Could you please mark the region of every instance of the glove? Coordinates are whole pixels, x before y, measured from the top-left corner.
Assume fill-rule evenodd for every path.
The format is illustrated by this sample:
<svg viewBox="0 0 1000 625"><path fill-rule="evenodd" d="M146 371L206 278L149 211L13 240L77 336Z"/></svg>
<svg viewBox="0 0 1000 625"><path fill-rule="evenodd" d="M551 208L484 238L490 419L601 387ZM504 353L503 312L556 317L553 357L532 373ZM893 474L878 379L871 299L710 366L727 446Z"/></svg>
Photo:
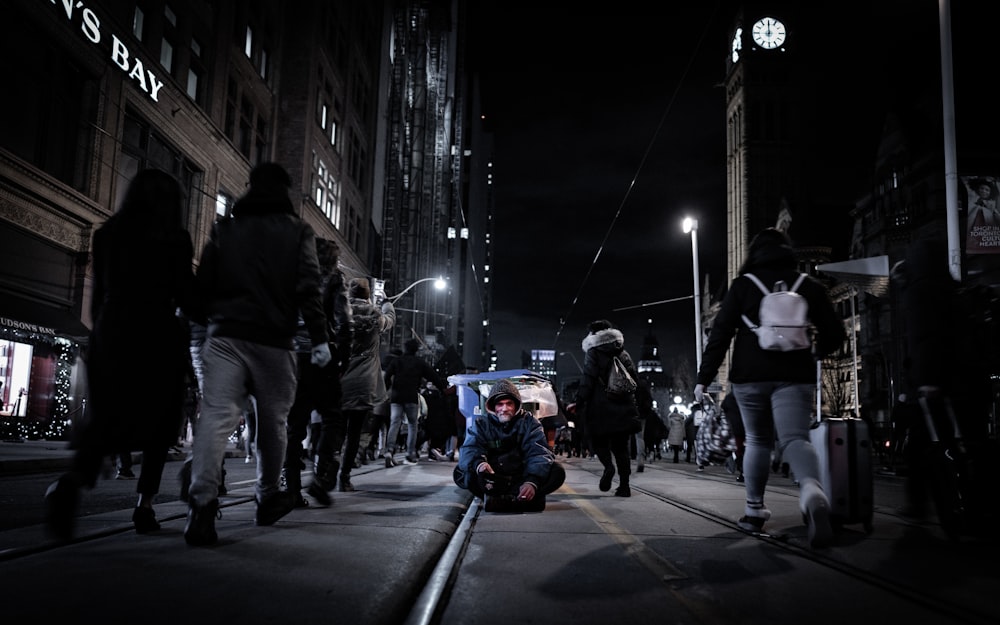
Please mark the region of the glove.
<svg viewBox="0 0 1000 625"><path fill-rule="evenodd" d="M705 386L702 384L697 384L694 388L693 394L696 402L702 403L704 395Z"/></svg>
<svg viewBox="0 0 1000 625"><path fill-rule="evenodd" d="M323 343L313 347L311 353L311 363L320 367L324 367L331 361L332 357L331 352L327 343Z"/></svg>

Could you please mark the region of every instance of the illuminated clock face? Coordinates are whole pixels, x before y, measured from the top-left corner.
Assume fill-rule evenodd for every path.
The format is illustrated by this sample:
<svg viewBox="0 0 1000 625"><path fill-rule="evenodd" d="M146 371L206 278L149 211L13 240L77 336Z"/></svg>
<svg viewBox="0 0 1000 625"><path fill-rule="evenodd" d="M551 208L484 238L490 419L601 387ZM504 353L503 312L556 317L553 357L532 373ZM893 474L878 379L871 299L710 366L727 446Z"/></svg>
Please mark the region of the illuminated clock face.
<svg viewBox="0 0 1000 625"><path fill-rule="evenodd" d="M786 36L785 26L779 21L770 17L764 17L759 20L753 25L752 32L752 36L755 43L764 49L774 49L779 47L784 43Z"/></svg>

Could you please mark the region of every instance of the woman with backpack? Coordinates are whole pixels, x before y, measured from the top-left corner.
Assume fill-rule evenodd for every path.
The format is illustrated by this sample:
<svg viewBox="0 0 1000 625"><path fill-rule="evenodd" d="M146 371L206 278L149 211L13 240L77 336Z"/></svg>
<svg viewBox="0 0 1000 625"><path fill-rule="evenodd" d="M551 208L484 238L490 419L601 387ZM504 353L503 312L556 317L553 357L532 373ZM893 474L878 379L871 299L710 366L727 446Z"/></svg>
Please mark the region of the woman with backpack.
<svg viewBox="0 0 1000 625"><path fill-rule="evenodd" d="M746 503L743 516L738 520L739 528L759 533L771 515L764 502L773 446L777 438L778 450L800 483L800 508L807 522L810 546L827 547L833 539L829 513L829 500L819 481L819 460L809 438L812 407L816 389L815 358L821 358L837 350L845 340L845 330L823 286L812 278L803 279L796 290L808 306L807 320L815 331L814 347L788 350L762 348L768 342L757 332L763 329L761 305L765 295L748 273L767 286L781 282L792 286L800 278L795 253L786 234L768 227L751 240L747 257L729 288L714 322L703 356L694 394L697 401L701 401L706 387L713 381L735 335L729 377L746 430L744 469ZM768 330L776 331L780 322L769 322Z"/></svg>
<svg viewBox="0 0 1000 625"><path fill-rule="evenodd" d="M638 422L639 412L635 398L635 390L621 396L608 393L606 389L616 356L633 380L639 379L632 360L625 348L623 333L613 327L609 321L600 320L590 323L588 335L583 339L582 345L585 355L583 370L584 376L579 388L575 404L577 414L581 415L591 439L593 449L604 468L598 487L603 492L609 491L617 468L620 483L614 494L620 497L631 497L629 478L631 472L630 437L639 430L633 426L642 424Z"/></svg>

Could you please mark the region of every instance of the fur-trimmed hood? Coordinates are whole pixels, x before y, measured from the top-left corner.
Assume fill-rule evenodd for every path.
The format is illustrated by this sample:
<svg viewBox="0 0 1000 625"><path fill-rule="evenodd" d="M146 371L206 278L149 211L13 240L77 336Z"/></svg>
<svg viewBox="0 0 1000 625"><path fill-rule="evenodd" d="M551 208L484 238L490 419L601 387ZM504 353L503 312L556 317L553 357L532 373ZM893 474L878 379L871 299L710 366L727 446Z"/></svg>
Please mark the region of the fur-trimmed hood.
<svg viewBox="0 0 1000 625"><path fill-rule="evenodd" d="M589 334L582 340L582 348L584 352L596 347L604 347L604 350L617 353L623 349L624 343L624 338L622 332L617 329L611 328L597 331L596 333Z"/></svg>

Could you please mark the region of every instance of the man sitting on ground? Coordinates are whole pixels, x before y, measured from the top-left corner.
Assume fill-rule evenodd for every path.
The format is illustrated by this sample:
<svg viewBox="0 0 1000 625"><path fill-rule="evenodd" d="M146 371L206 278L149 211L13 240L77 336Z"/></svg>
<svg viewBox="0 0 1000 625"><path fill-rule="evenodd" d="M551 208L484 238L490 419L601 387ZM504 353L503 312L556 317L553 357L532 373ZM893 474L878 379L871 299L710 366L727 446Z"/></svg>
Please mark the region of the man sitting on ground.
<svg viewBox="0 0 1000 625"><path fill-rule="evenodd" d="M542 511L545 507L545 496L561 486L566 477L564 468L556 462L554 454L548 445L542 425L530 412L521 409L521 398L517 387L508 379L502 379L493 386L486 402L487 414L476 418L468 429L453 476L457 485L484 499L485 511L500 512Z"/></svg>

